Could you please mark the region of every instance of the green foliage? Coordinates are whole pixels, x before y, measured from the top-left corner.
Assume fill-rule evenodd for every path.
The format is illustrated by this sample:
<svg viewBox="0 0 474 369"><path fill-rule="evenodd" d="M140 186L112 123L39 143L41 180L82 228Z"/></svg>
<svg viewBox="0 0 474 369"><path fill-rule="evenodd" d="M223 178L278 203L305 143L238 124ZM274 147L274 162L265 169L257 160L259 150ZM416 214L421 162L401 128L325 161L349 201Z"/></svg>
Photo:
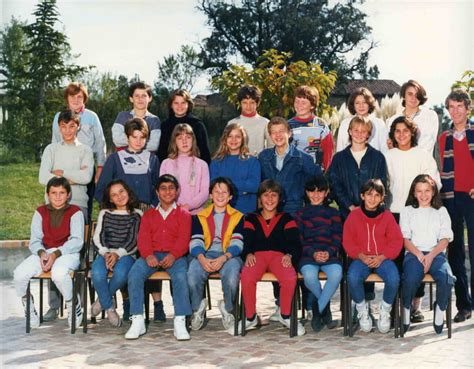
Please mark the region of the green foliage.
<svg viewBox="0 0 474 369"><path fill-rule="evenodd" d="M258 86L263 92L259 110L262 115L272 117L276 115L288 117L293 108L294 92L299 85L309 85L314 86L318 89L320 96L320 104L318 108L318 114L329 113L332 109L325 103L336 82L336 73L332 71L324 73L318 64L301 61L291 62L291 53L282 52L272 49L264 52L255 68L251 69L241 65L233 65L219 76L214 77L212 81L212 87L218 90L231 102L235 103L238 91L243 85L248 84Z"/></svg>
<svg viewBox="0 0 474 369"><path fill-rule="evenodd" d="M465 90L469 93L472 102L473 100L474 102L474 71L472 70L467 70L462 75L460 80L454 82L451 88L453 89L457 88L461 88ZM471 106L471 110L470 117L474 116L474 105Z"/></svg>

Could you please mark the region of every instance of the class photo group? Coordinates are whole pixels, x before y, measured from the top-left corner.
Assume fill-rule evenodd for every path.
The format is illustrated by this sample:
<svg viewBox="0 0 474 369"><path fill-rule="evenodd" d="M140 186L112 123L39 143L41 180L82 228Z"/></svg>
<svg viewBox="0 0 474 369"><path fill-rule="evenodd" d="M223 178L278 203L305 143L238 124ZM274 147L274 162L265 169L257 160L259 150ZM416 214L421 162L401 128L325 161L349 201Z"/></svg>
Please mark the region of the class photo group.
<svg viewBox="0 0 474 369"><path fill-rule="evenodd" d="M260 327L262 320L257 313L257 284L265 273L273 274L274 311L269 318L303 337L308 329L318 332L339 327L331 313L331 300L340 286L347 289L354 316L344 318L364 332L387 333L397 325L404 335L412 324L424 321L421 305L425 290L424 277L429 274L436 284L432 323L435 334L441 334L448 323L446 316L454 286L456 310L454 323L471 319L473 274L468 278L466 267L466 249L472 272L474 257L474 127L469 119L472 101L465 89L452 89L444 102L451 119L450 128L440 134L438 114L426 107L427 93L421 84L411 79L401 86L402 111L385 121L373 116L377 101L367 88L357 88L346 102L352 116L342 121L335 138L328 124L316 114L320 96L315 86L300 86L293 92L295 117L264 117L258 113L262 92L253 85L242 86L235 99L241 114L225 125L216 151L211 153L206 126L193 112L194 103L188 90L175 90L168 101L169 115L164 121L147 110L152 98L150 85L138 81L129 86L130 111L119 112L112 127L113 151L108 157L104 135L98 115L87 108L88 90L81 82L71 82L64 90L65 109L56 114L52 123L52 141L42 153L38 179L45 188L45 202L33 213L29 246L31 254L14 269L14 287L25 309L27 329L40 327L40 321L55 321L65 302L70 327L87 323L87 314L94 318L102 314L114 328L129 324L124 339L137 339L147 332L145 308L151 294L153 304L152 320L167 321L162 298L162 282L148 280L155 272L166 271L170 278L174 311L172 332L178 341L191 339L192 332L205 328L207 301L205 289L210 277L218 275L224 297L218 303L223 329L233 336ZM50 272L48 312L39 314L29 287L31 279ZM89 265L88 275L92 301L89 307L73 284L73 272L82 266L86 257ZM294 317L294 299L300 288L308 325ZM373 272L384 282L380 303L375 306L375 284L365 282ZM92 216L94 200L101 205L95 220Z"/></svg>

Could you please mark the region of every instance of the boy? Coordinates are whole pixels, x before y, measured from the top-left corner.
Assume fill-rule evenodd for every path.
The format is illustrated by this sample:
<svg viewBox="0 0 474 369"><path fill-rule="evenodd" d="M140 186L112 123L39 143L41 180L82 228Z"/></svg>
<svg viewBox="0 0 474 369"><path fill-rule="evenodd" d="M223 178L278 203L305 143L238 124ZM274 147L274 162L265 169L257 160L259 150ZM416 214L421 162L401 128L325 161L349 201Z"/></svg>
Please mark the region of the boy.
<svg viewBox="0 0 474 369"><path fill-rule="evenodd" d="M151 152L156 152L159 144L161 133L160 127L161 123L159 118L148 111L148 107L152 99L151 87L149 85L142 82L135 82L129 86L129 100L132 104L133 107L131 111L123 111L118 114L112 127L112 138L117 150L124 150L128 145L128 139L125 130L125 123L131 119L137 117L144 119L148 127L149 136L146 143L145 149Z"/></svg>
<svg viewBox="0 0 474 369"><path fill-rule="evenodd" d="M68 180L63 177L52 177L46 185L46 192L49 204L38 207L32 218L30 243L29 248L32 254L17 267L14 272L14 282L17 294L21 299L26 312L26 294L28 283L31 278L44 272L51 271L51 278L65 299L67 307L69 327L72 323L72 315L73 283L69 273L77 269L80 264L80 254L84 241L84 217L79 206L68 204L68 199L71 193L71 187ZM30 314L30 323L32 328L37 328L40 324L39 317L33 304L33 297L31 297ZM82 311L79 293L76 308L76 327L82 323Z"/></svg>
<svg viewBox="0 0 474 369"><path fill-rule="evenodd" d="M298 149L311 155L315 163L321 166L324 172L328 170L332 159L334 148L334 142L332 134L327 124L320 118L315 115L314 112L319 103L319 91L313 86L300 86L295 90L294 108L297 115L289 120L288 123L291 129L293 137L293 142Z"/></svg>
<svg viewBox="0 0 474 369"><path fill-rule="evenodd" d="M237 102L240 107L240 116L229 121L228 124L237 123L241 125L246 131L249 138L248 146L251 154L256 156L265 148L273 147L273 145L267 130L268 119L259 115L257 109L260 103L262 93L258 87L254 86L243 86L239 91L237 95Z"/></svg>
<svg viewBox="0 0 474 369"><path fill-rule="evenodd" d="M238 289L240 278L240 270L243 264L240 257L243 247L243 214L232 208L229 204L234 194L232 182L228 178L218 177L211 182L209 190L212 204L193 217L192 228L192 237L189 245L190 253L193 257L188 270L188 283L193 311L191 325L192 330L199 330L203 326L206 307L206 299L203 299L204 286L209 274L219 272L221 277L224 299L219 301L218 306L222 315L223 328L233 335L234 317L231 312L234 308L233 301Z"/></svg>
<svg viewBox="0 0 474 369"><path fill-rule="evenodd" d="M188 252L188 247L191 234L191 216L187 210L177 205L176 201L179 189L179 184L176 178L167 174L159 177L156 187L156 191L160 202L157 208L147 209L142 218L138 238L138 249L141 256L135 263L129 273L128 284L132 325L125 335L125 339L137 339L146 332L143 314L144 302L144 283L150 275L159 270L164 270L169 273L173 287L173 301L175 309L174 328L174 335L177 340L189 340L190 336L186 328L185 318L192 313L189 297L189 293L187 281L187 261L183 256Z"/></svg>

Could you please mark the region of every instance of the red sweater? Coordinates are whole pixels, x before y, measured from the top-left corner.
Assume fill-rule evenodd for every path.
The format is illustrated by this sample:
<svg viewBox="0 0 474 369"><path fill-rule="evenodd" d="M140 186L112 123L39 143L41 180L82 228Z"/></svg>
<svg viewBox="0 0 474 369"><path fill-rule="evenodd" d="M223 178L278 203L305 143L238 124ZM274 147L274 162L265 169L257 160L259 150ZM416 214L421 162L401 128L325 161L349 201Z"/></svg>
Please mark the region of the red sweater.
<svg viewBox="0 0 474 369"><path fill-rule="evenodd" d="M391 212L387 210L373 218L367 217L361 209L357 208L350 213L344 225L343 232L343 246L348 256L353 259L357 259L359 253L363 253L367 255L379 255L383 254L388 259L395 259L399 254L403 245L403 239L401 231Z"/></svg>
<svg viewBox="0 0 474 369"><path fill-rule="evenodd" d="M46 249L63 246L68 239L70 235L70 229L71 217L77 212L81 211L79 207L75 205L69 205L67 209L64 212L61 222L58 227L53 227L50 217L50 211L46 204L37 208L38 213L42 216L43 245Z"/></svg>
<svg viewBox="0 0 474 369"><path fill-rule="evenodd" d="M182 257L188 252L191 235L191 216L187 210L177 206L177 208L171 211L165 220L157 209L150 209L145 212L142 218L138 235L138 249L141 257L145 258L151 255L155 252L160 252L171 253L176 259Z"/></svg>

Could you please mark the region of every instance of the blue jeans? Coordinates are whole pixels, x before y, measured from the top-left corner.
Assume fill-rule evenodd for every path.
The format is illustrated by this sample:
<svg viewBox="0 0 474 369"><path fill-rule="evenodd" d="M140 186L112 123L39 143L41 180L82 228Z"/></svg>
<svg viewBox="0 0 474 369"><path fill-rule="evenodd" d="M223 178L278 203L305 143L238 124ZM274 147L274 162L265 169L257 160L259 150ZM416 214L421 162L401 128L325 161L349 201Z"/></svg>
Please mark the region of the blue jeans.
<svg viewBox="0 0 474 369"><path fill-rule="evenodd" d="M309 264L302 266L300 270L303 275L305 285L316 298L317 298L318 302L319 311L322 312L336 291L342 278L342 269L341 265L335 263L333 264L327 264L323 265ZM328 277L323 289L321 289L321 284L318 278L319 271L323 271Z"/></svg>
<svg viewBox="0 0 474 369"><path fill-rule="evenodd" d="M103 310L111 308L113 303L112 298L117 291L127 284L128 276L130 270L135 262L134 258L130 256L124 256L118 259L115 265L114 265L112 278L109 281L107 277L109 271L107 270L104 257L99 255L92 264L92 271L91 271L94 287L97 292L100 303Z"/></svg>
<svg viewBox="0 0 474 369"><path fill-rule="evenodd" d="M175 260L172 266L165 270L170 276L173 289L173 300L175 316L182 316L191 315L192 312L189 297L189 291L187 281L187 264L185 256ZM139 258L135 263L130 271L128 281L128 287L130 303L130 315L139 315L143 314L144 308L144 284L148 277L155 272L163 269L159 267L149 267L145 259ZM168 253L156 252L154 254L157 259L161 261Z"/></svg>
<svg viewBox="0 0 474 369"><path fill-rule="evenodd" d="M361 303L364 299L364 280L373 272L380 276L384 282L383 301L390 305L394 302L399 285L400 279L398 270L395 264L392 260L386 259L376 268L370 268L360 260L355 260L350 264L347 276L352 299L357 303Z"/></svg>
<svg viewBox="0 0 474 369"><path fill-rule="evenodd" d="M430 267L429 271L436 283L436 300L437 304L442 311L446 310L449 298L451 294L451 290L454 284L454 279L453 274L444 253L439 253L434 259ZM404 256L403 266L402 289L403 304L405 308L410 308L412 299L415 297L415 294L425 274L423 266L414 254L408 253Z"/></svg>
<svg viewBox="0 0 474 369"><path fill-rule="evenodd" d="M223 264L222 268L219 271L221 278L222 287L225 305L227 312L232 312L234 307L233 300L237 292L240 280L240 273L243 263L241 257L233 257ZM204 270L197 258L193 258L190 263L187 275L191 302L193 311L197 311L204 296L204 286L208 278L209 273ZM223 255L222 252L213 251L209 251L204 255L211 260Z"/></svg>

